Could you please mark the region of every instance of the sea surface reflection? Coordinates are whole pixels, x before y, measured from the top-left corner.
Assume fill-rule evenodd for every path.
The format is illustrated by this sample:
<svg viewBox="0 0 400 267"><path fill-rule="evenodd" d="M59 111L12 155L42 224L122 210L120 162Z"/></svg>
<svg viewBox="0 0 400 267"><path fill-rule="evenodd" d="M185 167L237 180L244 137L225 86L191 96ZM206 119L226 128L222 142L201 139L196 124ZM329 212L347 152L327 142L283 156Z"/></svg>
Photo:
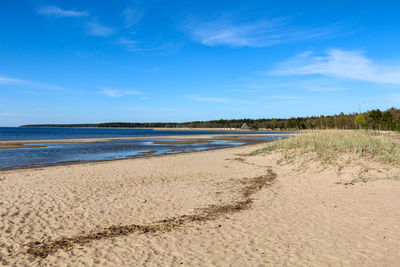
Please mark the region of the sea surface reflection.
<svg viewBox="0 0 400 267"><path fill-rule="evenodd" d="M239 140L235 141L229 140L210 140L206 142L196 142L189 144L158 144L154 142L162 140L117 140L115 141L89 143L48 143L34 144L43 147L33 148L0 149L0 169L13 169L54 165L59 165L75 163L131 158L181 153L206 150L229 147L243 145L244 143Z"/></svg>

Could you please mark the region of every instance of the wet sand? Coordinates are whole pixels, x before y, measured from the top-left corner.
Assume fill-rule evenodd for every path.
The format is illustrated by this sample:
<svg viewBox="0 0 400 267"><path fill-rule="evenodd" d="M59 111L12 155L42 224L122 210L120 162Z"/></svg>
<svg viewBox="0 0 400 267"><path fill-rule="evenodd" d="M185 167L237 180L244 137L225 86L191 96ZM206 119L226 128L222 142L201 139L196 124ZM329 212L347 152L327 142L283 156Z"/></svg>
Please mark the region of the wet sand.
<svg viewBox="0 0 400 267"><path fill-rule="evenodd" d="M290 134L241 134L219 135L197 135L175 136L159 136L137 137L127 137L105 138L93 138L71 139L59 139L37 140L28 140L6 141L0 141L0 149L16 148L31 147L40 147L36 145L28 146L32 144L55 143L88 143L103 142L121 140L167 140L163 142L176 140L178 143L181 140L196 140L200 142L208 140L238 140L239 137L254 137L277 136L290 136L296 134L294 133ZM253 142L253 139L247 139L247 141ZM240 141L246 141L245 139L240 139Z"/></svg>
<svg viewBox="0 0 400 267"><path fill-rule="evenodd" d="M161 265L178 266L261 266L292 265L322 266L331 265L370 266L396 266L400 260L400 193L399 168L350 157L352 164L340 166L323 165L305 154L290 163L281 162L282 155L278 152L263 155L246 156L264 144L245 146L209 151L154 157L0 172L0 265L37 266L89 265L100 266L157 266ZM361 170L369 180L354 180ZM347 157L339 162L347 162Z"/></svg>
<svg viewBox="0 0 400 267"><path fill-rule="evenodd" d="M44 146L36 145L30 145L25 143L21 143L10 142L6 143L0 143L0 149L5 149L22 148L37 148L42 147Z"/></svg>

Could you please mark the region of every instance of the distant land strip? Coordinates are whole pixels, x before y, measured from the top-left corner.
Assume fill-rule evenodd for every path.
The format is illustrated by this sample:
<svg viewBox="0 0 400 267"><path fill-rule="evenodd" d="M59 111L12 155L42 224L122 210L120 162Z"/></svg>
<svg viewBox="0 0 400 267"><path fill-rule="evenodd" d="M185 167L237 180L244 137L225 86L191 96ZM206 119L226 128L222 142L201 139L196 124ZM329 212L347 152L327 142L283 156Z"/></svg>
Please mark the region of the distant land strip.
<svg viewBox="0 0 400 267"><path fill-rule="evenodd" d="M369 111L362 113L355 113L347 114L341 113L337 115L323 116L298 117L286 118L272 118L250 119L225 119L205 121L181 122L148 122L144 123L136 122L114 122L90 124L39 124L23 125L19 127L45 127L102 128L162 128L170 130L203 129L236 130L241 129L262 130L290 130L313 129L359 129L357 128L384 130L400 130L400 109L393 107L385 111L381 111L378 109Z"/></svg>

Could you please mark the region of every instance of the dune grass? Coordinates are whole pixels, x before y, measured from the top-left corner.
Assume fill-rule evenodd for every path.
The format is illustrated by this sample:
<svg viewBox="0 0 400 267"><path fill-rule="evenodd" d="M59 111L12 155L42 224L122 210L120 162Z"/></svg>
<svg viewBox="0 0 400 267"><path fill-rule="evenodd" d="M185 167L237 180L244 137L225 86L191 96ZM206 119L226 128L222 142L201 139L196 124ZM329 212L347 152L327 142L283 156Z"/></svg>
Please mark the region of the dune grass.
<svg viewBox="0 0 400 267"><path fill-rule="evenodd" d="M287 139L282 140L268 144L265 148L254 151L249 155L256 155L262 153L266 153L277 150L286 152L286 158L290 152L296 152L301 154L315 151L317 158L328 161L334 160L340 153L352 153L359 156L372 158L384 163L395 164L400 164L400 142L390 135L372 131L356 130L352 131L348 130L321 130L303 134Z"/></svg>

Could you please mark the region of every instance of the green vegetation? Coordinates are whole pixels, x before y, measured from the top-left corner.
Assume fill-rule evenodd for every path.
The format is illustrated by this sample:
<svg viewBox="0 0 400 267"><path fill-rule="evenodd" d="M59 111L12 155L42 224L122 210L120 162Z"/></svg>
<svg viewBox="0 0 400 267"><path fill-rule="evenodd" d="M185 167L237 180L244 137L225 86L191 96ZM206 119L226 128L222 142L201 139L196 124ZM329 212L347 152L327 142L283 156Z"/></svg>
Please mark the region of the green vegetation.
<svg viewBox="0 0 400 267"><path fill-rule="evenodd" d="M364 157L373 158L383 163L400 164L400 143L392 136L376 132L348 130L322 130L298 135L291 138L282 140L268 144L265 148L255 151L250 155L256 155L262 153L267 153L276 150L280 150L287 153L296 152L301 154L309 152L315 152L318 158L326 161L330 161L336 157L341 153L352 153ZM290 154L286 154L285 157L290 157Z"/></svg>
<svg viewBox="0 0 400 267"><path fill-rule="evenodd" d="M224 119L208 121L199 121L175 123L175 122L164 123L160 122L145 123L115 122L95 124L56 124L26 125L22 127L94 127L127 128L158 128L162 127L169 128L234 128L239 129L245 122L251 129L290 130L313 129L355 129L362 128L366 129L389 130L400 130L400 109L392 108L383 112L378 109L369 111L361 114L357 113L347 114L341 113L337 115L327 116L297 117L286 119L275 118L253 119L236 119L228 120Z"/></svg>
<svg viewBox="0 0 400 267"><path fill-rule="evenodd" d="M366 124L365 115L359 114L361 115L357 115L355 119L355 126L360 128L361 130L364 126L365 127Z"/></svg>

